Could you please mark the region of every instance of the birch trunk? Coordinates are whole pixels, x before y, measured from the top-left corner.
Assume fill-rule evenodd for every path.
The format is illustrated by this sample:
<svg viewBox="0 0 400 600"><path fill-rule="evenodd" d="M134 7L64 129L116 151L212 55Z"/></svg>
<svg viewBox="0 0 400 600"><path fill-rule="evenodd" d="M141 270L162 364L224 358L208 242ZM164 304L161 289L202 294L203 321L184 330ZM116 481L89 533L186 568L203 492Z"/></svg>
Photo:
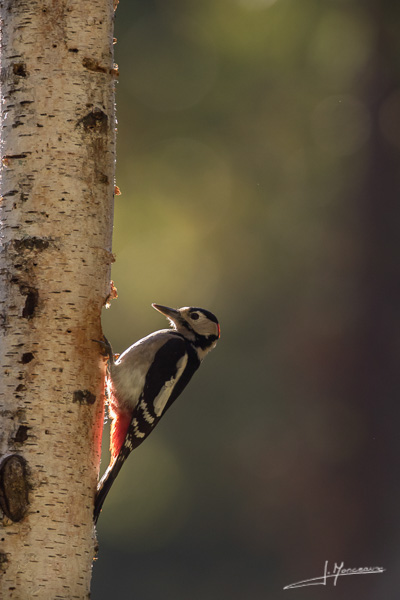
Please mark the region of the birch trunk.
<svg viewBox="0 0 400 600"><path fill-rule="evenodd" d="M95 539L92 519L93 503L98 472L103 415L104 362L93 339L101 339L101 309L109 293L114 179L115 144L113 38L113 0L4 0L0 2L2 33L1 61L2 121L2 146L0 282L0 488L0 598L9 600L88 598Z"/></svg>

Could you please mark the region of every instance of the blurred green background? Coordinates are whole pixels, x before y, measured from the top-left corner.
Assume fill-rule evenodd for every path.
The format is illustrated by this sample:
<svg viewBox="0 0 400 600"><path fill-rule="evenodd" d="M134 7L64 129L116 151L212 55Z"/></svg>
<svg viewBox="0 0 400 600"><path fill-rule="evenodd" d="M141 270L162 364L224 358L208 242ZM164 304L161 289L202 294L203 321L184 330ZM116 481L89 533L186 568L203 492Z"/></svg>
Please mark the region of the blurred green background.
<svg viewBox="0 0 400 600"><path fill-rule="evenodd" d="M118 135L117 183L123 194L116 198L113 277L120 297L104 315L104 331L118 353L141 337L166 325L164 319L150 308L151 301L173 306L196 305L212 310L220 319L222 334L219 344L151 437L129 458L105 504L98 526L100 549L93 576L92 599L175 600L272 600L283 598L395 599L400 594L399 371L400 265L400 3L384 0L122 0L116 14L116 59L121 71L117 91ZM325 560L351 567L382 566L388 570L382 575L344 577L326 586L283 591L284 585L323 574ZM108 464L106 429L102 470Z"/></svg>

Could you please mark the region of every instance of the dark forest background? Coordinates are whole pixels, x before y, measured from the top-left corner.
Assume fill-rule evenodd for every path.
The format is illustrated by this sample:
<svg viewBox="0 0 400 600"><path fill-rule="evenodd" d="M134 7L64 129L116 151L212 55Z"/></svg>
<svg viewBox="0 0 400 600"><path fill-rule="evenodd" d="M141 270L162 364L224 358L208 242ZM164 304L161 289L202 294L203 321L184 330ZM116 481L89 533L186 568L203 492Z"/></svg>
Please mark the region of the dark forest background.
<svg viewBox="0 0 400 600"><path fill-rule="evenodd" d="M116 58L121 72L117 88L118 134L117 182L123 194L116 199L113 276L120 297L104 315L104 330L117 353L148 333L165 326L163 318L149 307L152 301L173 306L199 305L218 314L223 337L192 382L150 438L130 457L106 502L98 527L100 550L93 577L92 600L262 600L289 599L392 600L400 595L400 376L400 2L384 0L122 0L116 16ZM336 584L283 591L289 583L322 575L326 559L350 567L382 566L384 574L340 578ZM107 433L102 468L108 464Z"/></svg>

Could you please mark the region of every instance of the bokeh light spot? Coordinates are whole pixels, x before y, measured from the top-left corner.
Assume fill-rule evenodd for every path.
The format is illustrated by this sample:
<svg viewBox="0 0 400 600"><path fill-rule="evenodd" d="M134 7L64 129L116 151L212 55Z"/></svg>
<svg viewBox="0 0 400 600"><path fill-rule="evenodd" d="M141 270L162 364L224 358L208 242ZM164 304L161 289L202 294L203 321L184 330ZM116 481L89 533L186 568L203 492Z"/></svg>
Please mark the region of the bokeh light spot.
<svg viewBox="0 0 400 600"><path fill-rule="evenodd" d="M348 85L353 79L366 65L374 48L376 37L376 31L368 15L362 10L349 11L331 10L323 14L310 47L311 62L317 67L321 76L331 88Z"/></svg>
<svg viewBox="0 0 400 600"><path fill-rule="evenodd" d="M319 147L335 156L345 156L353 154L363 146L370 136L371 125L371 121L369 113L366 107L362 103L352 96L330 96L326 98L316 107L312 116L312 122L314 138Z"/></svg>

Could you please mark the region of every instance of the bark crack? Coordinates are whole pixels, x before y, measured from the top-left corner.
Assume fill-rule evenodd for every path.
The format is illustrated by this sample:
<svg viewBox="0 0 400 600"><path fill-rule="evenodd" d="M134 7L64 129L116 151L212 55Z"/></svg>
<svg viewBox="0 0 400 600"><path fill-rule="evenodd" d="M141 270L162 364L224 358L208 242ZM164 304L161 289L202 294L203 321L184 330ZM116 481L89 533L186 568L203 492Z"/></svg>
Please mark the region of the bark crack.
<svg viewBox="0 0 400 600"><path fill-rule="evenodd" d="M73 402L75 403L84 404L88 404L90 405L95 403L96 397L93 393L88 390L77 390L73 392Z"/></svg>

